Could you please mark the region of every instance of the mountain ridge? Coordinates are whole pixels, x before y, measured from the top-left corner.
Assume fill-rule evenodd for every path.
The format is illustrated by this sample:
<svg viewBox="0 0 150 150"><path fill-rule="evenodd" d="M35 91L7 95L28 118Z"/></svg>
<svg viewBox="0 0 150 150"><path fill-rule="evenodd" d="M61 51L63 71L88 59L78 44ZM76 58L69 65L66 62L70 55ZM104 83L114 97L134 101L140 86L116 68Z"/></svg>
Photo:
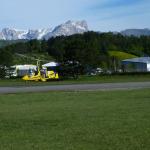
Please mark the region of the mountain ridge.
<svg viewBox="0 0 150 150"><path fill-rule="evenodd" d="M36 39L40 40L41 39L46 39L46 40L52 37L60 36L62 35L67 36L79 33L80 34L81 34L88 31L88 27L87 22L83 20L84 21L72 21L70 20L65 23L61 24L57 26L53 29L52 28L38 29L20 30L12 28L4 28L0 33L0 40L16 40L25 39L29 40Z"/></svg>
<svg viewBox="0 0 150 150"><path fill-rule="evenodd" d="M134 36L138 37L143 36L150 36L150 29L146 28L142 29L128 29L121 31L121 34L125 36Z"/></svg>
<svg viewBox="0 0 150 150"><path fill-rule="evenodd" d="M0 40L30 40L35 39L39 40L44 39L48 40L49 38L59 36L67 36L75 34L81 34L85 32L89 31L87 22L83 20L81 21L72 21L70 20L66 22L57 26L52 29L52 28L34 29L24 30L20 30L13 28L4 28L0 33ZM111 33L117 34L121 34L124 36L134 36L138 37L143 36L150 36L150 29L146 28L142 29L136 29L132 28L134 29L126 29L122 31L118 32L113 32ZM104 32L98 32L101 33L106 33Z"/></svg>

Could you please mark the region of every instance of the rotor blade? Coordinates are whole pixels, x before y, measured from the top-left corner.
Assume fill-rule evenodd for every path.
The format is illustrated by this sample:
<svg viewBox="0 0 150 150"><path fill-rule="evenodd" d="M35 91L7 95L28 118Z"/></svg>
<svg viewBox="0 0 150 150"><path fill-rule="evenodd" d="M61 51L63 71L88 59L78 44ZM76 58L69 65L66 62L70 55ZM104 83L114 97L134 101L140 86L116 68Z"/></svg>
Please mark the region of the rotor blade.
<svg viewBox="0 0 150 150"><path fill-rule="evenodd" d="M27 58L33 60L46 62L49 62L49 60L43 60L38 58L30 57L32 56L27 56L22 54L16 53L17 56Z"/></svg>

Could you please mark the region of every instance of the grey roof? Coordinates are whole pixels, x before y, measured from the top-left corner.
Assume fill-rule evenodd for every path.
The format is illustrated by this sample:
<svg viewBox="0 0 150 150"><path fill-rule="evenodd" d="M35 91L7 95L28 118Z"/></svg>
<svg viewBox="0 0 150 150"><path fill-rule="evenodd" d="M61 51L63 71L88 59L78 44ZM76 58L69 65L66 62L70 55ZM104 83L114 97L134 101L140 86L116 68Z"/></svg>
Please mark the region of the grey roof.
<svg viewBox="0 0 150 150"><path fill-rule="evenodd" d="M137 62L146 63L150 63L150 57L137 57L139 58L135 58L123 60L123 62Z"/></svg>

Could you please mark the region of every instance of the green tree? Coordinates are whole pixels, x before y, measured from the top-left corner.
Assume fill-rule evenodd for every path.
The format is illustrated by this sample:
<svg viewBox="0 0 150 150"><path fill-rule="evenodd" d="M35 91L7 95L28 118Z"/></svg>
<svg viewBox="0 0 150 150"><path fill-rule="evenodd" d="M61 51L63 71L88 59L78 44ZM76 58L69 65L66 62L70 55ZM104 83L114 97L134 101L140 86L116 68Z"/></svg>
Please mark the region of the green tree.
<svg viewBox="0 0 150 150"><path fill-rule="evenodd" d="M9 66L13 64L13 55L11 51L12 50L6 49L0 49L0 65L3 66Z"/></svg>

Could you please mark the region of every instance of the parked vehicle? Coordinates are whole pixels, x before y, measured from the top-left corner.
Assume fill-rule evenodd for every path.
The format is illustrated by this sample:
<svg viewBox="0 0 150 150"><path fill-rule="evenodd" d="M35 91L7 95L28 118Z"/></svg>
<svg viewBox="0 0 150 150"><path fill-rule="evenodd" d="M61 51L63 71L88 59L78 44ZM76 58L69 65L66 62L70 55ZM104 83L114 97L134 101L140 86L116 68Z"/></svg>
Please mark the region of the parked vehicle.
<svg viewBox="0 0 150 150"><path fill-rule="evenodd" d="M12 66L6 70L6 73L8 77L13 78L22 77L26 75L28 75L35 72L37 69L36 65L14 65L16 66Z"/></svg>
<svg viewBox="0 0 150 150"><path fill-rule="evenodd" d="M53 70L49 70L46 68L40 69L39 61L41 60L37 60L37 64L36 68L37 66L37 71L36 71L33 73L28 74L23 77L22 79L26 81L43 81L44 82L50 80L58 80L59 78L59 77L58 73Z"/></svg>

